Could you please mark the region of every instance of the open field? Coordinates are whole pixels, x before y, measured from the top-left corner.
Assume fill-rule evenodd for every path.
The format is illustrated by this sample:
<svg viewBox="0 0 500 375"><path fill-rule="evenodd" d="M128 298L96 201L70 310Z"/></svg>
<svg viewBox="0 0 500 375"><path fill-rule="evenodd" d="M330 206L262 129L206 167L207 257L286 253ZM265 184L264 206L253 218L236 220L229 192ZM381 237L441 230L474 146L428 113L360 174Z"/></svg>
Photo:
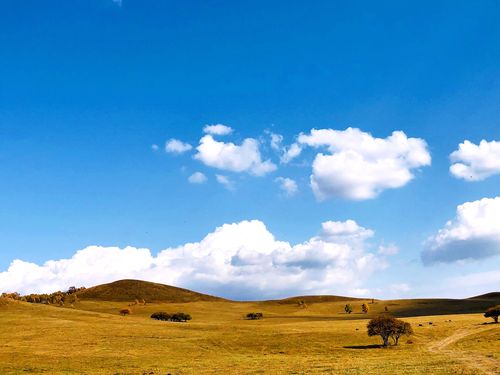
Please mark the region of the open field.
<svg viewBox="0 0 500 375"><path fill-rule="evenodd" d="M93 374L365 374L479 374L500 374L500 325L482 323L488 321L479 313L467 313L436 315L441 310L457 309L458 302L445 300L421 300L375 301L368 314L360 314L361 303L370 301L351 301L355 311L350 315L343 312L344 301L309 303L305 309L294 303L283 303L279 301L257 302L201 301L185 303L150 303L132 306L132 316L119 316L118 310L128 305L122 301L81 300L72 309L4 300L0 305L0 374L32 373ZM416 334L410 338L403 338L399 347L379 348L380 337L367 337L366 326L368 319L383 311L385 306L395 315L402 316L413 325ZM190 323L161 322L150 319L150 314L156 311L185 312L194 316ZM264 320L249 321L242 318L250 311L264 312ZM475 300L469 308L480 308L482 302ZM411 316L423 314L426 309L430 312L427 316Z"/></svg>

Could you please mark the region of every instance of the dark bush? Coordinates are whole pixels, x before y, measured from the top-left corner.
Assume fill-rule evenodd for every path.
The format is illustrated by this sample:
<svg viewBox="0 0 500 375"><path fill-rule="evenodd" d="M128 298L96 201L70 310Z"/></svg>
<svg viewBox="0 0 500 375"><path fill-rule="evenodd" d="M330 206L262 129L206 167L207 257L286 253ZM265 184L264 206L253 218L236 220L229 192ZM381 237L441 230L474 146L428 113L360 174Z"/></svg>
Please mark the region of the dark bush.
<svg viewBox="0 0 500 375"><path fill-rule="evenodd" d="M180 312L172 314L171 314L164 312L156 312L151 315L152 320L153 319L164 321L181 322L186 322L193 319L192 318L189 314L188 314Z"/></svg>
<svg viewBox="0 0 500 375"><path fill-rule="evenodd" d="M188 314L180 312L176 313L171 316L171 321L178 322L186 322L192 319L192 317Z"/></svg>
<svg viewBox="0 0 500 375"><path fill-rule="evenodd" d="M493 319L495 323L498 323L498 319L500 315L500 305L496 305L498 306L494 306L487 309L484 314L484 317Z"/></svg>
<svg viewBox="0 0 500 375"><path fill-rule="evenodd" d="M152 314L151 317L153 319L164 321L169 321L171 318L171 314L169 314L165 312L156 312Z"/></svg>
<svg viewBox="0 0 500 375"><path fill-rule="evenodd" d="M248 313L246 316L247 319L252 320L258 320L263 318L263 314L259 312L251 312L253 313Z"/></svg>
<svg viewBox="0 0 500 375"><path fill-rule="evenodd" d="M120 315L124 316L129 315L131 314L131 310L127 308L123 309L121 309L119 313L120 313Z"/></svg>

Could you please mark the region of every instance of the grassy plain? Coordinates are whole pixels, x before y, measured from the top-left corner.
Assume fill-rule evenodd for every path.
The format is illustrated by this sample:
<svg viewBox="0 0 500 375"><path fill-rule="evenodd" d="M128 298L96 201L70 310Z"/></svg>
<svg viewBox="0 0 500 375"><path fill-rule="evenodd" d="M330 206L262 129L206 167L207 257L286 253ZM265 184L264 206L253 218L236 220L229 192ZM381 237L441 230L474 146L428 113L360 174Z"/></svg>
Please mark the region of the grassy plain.
<svg viewBox="0 0 500 375"><path fill-rule="evenodd" d="M419 300L375 301L367 315L360 313L361 303L371 301L350 301L355 310L352 315L342 312L346 301L318 302L310 301L305 309L296 304L277 301L258 302L204 301L184 303L153 303L132 306L133 313L129 316L118 316L118 310L128 305L120 300L115 302L83 300L72 309L10 301L0 303L0 374L36 373L57 374L478 374L500 374L500 325L484 324L487 320L478 313L463 313L459 308L482 309L481 301L459 303L452 300ZM380 339L366 336L366 326L368 319L383 311L385 306L396 316L404 316L414 327L415 335L409 339L404 338L399 346L386 349L379 348ZM190 323L178 323L154 321L148 317L154 311L185 312L194 316ZM253 311L264 312L264 319L260 321L249 321L242 318L245 314ZM449 311L456 314L433 315Z"/></svg>

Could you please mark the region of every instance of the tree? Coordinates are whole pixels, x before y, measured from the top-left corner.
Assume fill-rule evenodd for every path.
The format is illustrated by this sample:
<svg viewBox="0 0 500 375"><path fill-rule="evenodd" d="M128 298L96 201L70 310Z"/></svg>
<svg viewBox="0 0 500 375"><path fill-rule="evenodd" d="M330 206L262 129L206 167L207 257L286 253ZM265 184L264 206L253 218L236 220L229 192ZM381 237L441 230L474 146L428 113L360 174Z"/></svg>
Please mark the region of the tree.
<svg viewBox="0 0 500 375"><path fill-rule="evenodd" d="M370 336L381 336L383 343L385 347L389 346L389 338L392 337L396 346L399 339L402 335L409 335L413 333L412 328L410 324L401 320L386 315L382 315L370 320L367 326L368 334Z"/></svg>
<svg viewBox="0 0 500 375"><path fill-rule="evenodd" d="M413 334L413 330L410 323L397 319L395 319L393 332L391 336L393 340L395 345L398 345L399 338L404 335L411 335Z"/></svg>
<svg viewBox="0 0 500 375"><path fill-rule="evenodd" d="M189 314L185 314L185 313L180 312L172 315L170 320L176 322L187 322L187 321L192 319L192 318Z"/></svg>
<svg viewBox="0 0 500 375"><path fill-rule="evenodd" d="M67 294L72 294L77 292L77 288L74 286L70 286L67 292Z"/></svg>
<svg viewBox="0 0 500 375"><path fill-rule="evenodd" d="M259 312L256 313L252 312L253 313L248 313L246 316L247 319L252 320L258 320L263 318L263 314Z"/></svg>
<svg viewBox="0 0 500 375"><path fill-rule="evenodd" d="M496 324L497 322L498 324L498 319L500 315L500 305L499 305L488 308L485 312L484 315L485 318L492 318Z"/></svg>
<svg viewBox="0 0 500 375"><path fill-rule="evenodd" d="M351 314L353 310L352 305L350 304L346 304L344 308L344 310L347 314Z"/></svg>
<svg viewBox="0 0 500 375"><path fill-rule="evenodd" d="M369 308L367 304L365 303L363 303L362 306L362 312L365 314L367 314L369 310Z"/></svg>

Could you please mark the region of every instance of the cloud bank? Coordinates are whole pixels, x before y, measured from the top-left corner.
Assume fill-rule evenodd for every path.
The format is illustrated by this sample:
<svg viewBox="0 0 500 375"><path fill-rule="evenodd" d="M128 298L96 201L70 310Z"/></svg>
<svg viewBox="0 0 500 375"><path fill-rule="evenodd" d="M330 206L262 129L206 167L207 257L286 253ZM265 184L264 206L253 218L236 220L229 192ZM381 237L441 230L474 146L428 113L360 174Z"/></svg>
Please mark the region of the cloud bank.
<svg viewBox="0 0 500 375"><path fill-rule="evenodd" d="M222 225L198 242L165 249L154 256L149 249L129 247L124 248L91 246L78 251L69 259L51 260L41 265L14 259L6 272L0 273L0 291L39 292L49 292L67 288L72 285L89 286L124 278L136 278L169 284L236 299L272 298L300 294L326 293L351 294L364 290L363 284L373 273L386 267L386 259L367 250L367 240L373 236L373 231L362 227L352 220L341 222L330 221L323 223L321 232L302 243L292 245L288 242L277 240L261 221L254 220Z"/></svg>
<svg viewBox="0 0 500 375"><path fill-rule="evenodd" d="M426 247L422 254L422 259L425 264L429 264L441 262L451 262L470 259L478 259L490 257L496 255L500 255L500 197L494 198L484 198L480 200L465 203L457 207L456 216L453 220L448 221L444 227L439 230L437 234L428 239L425 245Z"/></svg>
<svg viewBox="0 0 500 375"><path fill-rule="evenodd" d="M355 200L361 200L374 198L384 190L402 187L408 183L414 176L411 170L431 164L431 157L428 151L426 142L418 138L408 138L403 131L395 131L388 138L375 138L370 134L355 128L348 128L344 131L329 129L312 129L310 133L299 135L298 141L301 145L305 145L315 148L326 148L330 154L318 153L315 157L310 178L310 184L317 199L322 200L332 197L337 197Z"/></svg>
<svg viewBox="0 0 500 375"><path fill-rule="evenodd" d="M450 159L453 163L450 167L450 172L454 177L463 179L469 181L481 181L493 175L500 173L500 142L494 141L490 142L483 140L477 145L467 140L460 144L457 150L450 154Z"/></svg>

